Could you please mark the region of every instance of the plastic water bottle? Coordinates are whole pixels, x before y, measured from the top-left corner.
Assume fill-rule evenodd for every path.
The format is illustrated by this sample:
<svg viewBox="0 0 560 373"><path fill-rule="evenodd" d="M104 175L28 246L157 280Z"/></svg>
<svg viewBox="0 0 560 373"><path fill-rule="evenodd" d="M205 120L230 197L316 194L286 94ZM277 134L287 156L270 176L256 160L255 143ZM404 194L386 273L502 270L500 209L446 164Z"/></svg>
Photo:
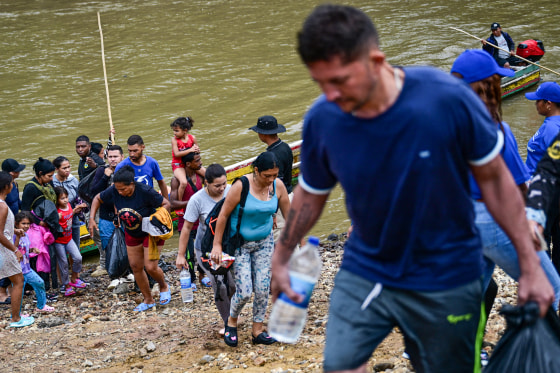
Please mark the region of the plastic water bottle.
<svg viewBox="0 0 560 373"><path fill-rule="evenodd" d="M191 286L191 277L189 271L184 268L183 268L180 274L181 295L184 303L188 303L193 302L193 292Z"/></svg>
<svg viewBox="0 0 560 373"><path fill-rule="evenodd" d="M281 342L290 343L295 343L299 337L305 324L307 316L309 302L314 286L318 279L320 274L322 262L318 250L319 238L311 236L305 246L293 254L289 263L289 271L291 286L294 291L304 296L304 300L300 303L292 302L285 294L281 293L273 306L268 325L269 333L272 337Z"/></svg>

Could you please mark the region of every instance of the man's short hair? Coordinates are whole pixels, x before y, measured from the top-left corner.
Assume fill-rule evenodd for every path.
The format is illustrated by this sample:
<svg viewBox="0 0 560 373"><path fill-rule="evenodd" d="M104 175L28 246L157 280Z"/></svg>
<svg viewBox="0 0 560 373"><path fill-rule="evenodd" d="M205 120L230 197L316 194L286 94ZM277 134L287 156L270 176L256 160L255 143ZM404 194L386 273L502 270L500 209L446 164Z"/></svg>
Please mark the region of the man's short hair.
<svg viewBox="0 0 560 373"><path fill-rule="evenodd" d="M192 162L194 159L196 155L200 155L200 153L196 152L191 152L180 158L182 159L183 163Z"/></svg>
<svg viewBox="0 0 560 373"><path fill-rule="evenodd" d="M85 135L80 135L82 136L78 136L75 143L84 141L88 144L90 144L90 138Z"/></svg>
<svg viewBox="0 0 560 373"><path fill-rule="evenodd" d="M112 151L118 150L122 156L123 153L123 150L121 146L117 145L112 145L107 148L107 152Z"/></svg>
<svg viewBox="0 0 560 373"><path fill-rule="evenodd" d="M100 154L98 153L103 149L103 145L99 143L95 142L91 142L91 151L96 154Z"/></svg>
<svg viewBox="0 0 560 373"><path fill-rule="evenodd" d="M308 16L297 36L298 40L297 50L304 64L320 61L328 61L338 55L344 63L353 62L372 47L378 47L378 34L372 21L364 12L349 6L327 4L316 7L312 13Z"/></svg>
<svg viewBox="0 0 560 373"><path fill-rule="evenodd" d="M127 143L129 145L144 145L144 143L142 137L138 135L133 135L128 138Z"/></svg>

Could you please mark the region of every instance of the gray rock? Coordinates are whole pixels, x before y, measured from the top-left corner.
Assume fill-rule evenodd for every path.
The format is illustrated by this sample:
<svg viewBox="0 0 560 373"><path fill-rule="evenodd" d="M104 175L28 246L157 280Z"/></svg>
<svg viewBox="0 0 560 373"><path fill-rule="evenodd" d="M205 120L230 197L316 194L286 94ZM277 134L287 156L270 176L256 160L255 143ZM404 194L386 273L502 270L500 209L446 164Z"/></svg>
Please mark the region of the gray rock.
<svg viewBox="0 0 560 373"><path fill-rule="evenodd" d="M144 349L145 348L147 352L152 352L156 350L156 345L151 341L150 341L145 345Z"/></svg>
<svg viewBox="0 0 560 373"><path fill-rule="evenodd" d="M113 291L114 294L127 294L129 291L129 287L128 283L120 283Z"/></svg>
<svg viewBox="0 0 560 373"><path fill-rule="evenodd" d="M59 317L48 317L44 319L37 323L37 327L42 328L54 327L60 325L69 323L69 321Z"/></svg>
<svg viewBox="0 0 560 373"><path fill-rule="evenodd" d="M206 364L207 364L215 359L213 356L209 355L205 355L199 360L199 364L203 365Z"/></svg>
<svg viewBox="0 0 560 373"><path fill-rule="evenodd" d="M138 352L139 352L139 356L142 357L147 357L148 352L147 352L145 348L140 348Z"/></svg>
<svg viewBox="0 0 560 373"><path fill-rule="evenodd" d="M337 241L339 240L339 236L336 234L333 233L329 235L327 239L330 241Z"/></svg>
<svg viewBox="0 0 560 373"><path fill-rule="evenodd" d="M89 361L90 360L85 360L82 364L82 366L87 367L93 367L93 362Z"/></svg>

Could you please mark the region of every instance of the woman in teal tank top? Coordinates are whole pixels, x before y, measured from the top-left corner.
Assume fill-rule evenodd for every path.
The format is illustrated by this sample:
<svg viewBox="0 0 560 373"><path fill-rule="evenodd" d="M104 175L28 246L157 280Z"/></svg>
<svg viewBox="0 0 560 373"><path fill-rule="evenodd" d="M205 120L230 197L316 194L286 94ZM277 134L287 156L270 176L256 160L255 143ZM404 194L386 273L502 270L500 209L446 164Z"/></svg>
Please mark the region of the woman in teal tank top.
<svg viewBox="0 0 560 373"><path fill-rule="evenodd" d="M283 183L276 180L279 171L278 162L274 154L270 152L263 152L253 163L254 172L247 176L250 186L241 221L240 232L246 242L240 247L236 249L233 270L233 275L236 287L236 291L231 300L230 315L226 323L224 339L227 344L233 347L237 346L237 321L243 307L250 299L254 291L253 310L252 342L256 344L270 344L277 342L267 334L263 327L263 323L269 296L271 273L271 260L274 247L274 243L272 231L275 213L279 207L283 214L287 216L290 205L287 191ZM237 219L242 188L242 183L234 183L231 188L225 200L216 225L216 232L211 257L213 261L220 263L222 255L222 238L225 226L230 215L232 216L231 223L234 231L237 225Z"/></svg>

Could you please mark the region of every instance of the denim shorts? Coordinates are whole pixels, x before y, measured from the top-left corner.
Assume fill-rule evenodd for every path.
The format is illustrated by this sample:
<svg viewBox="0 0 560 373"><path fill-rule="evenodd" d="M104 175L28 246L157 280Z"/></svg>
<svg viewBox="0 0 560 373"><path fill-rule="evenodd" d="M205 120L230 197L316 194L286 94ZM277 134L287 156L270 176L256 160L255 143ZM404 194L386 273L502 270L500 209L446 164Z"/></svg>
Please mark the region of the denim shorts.
<svg viewBox="0 0 560 373"><path fill-rule="evenodd" d="M479 356L485 322L481 305L482 280L478 279L467 284L443 291L423 292L384 287L380 284L373 283L346 270L340 270L336 277L331 299L326 335L326 344L324 352L324 371L331 371L355 369L366 363L376 348L395 327L399 327L403 334L406 348L416 372L475 372L480 370Z"/></svg>

